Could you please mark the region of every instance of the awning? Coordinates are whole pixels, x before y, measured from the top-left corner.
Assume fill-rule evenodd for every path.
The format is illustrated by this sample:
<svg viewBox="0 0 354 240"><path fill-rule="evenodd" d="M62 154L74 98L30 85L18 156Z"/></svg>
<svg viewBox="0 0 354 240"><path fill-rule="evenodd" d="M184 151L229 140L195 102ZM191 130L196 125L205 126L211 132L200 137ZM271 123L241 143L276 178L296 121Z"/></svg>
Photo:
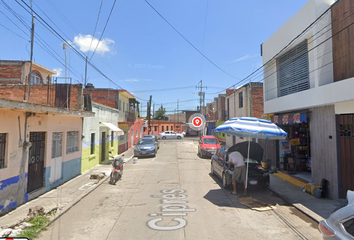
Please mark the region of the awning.
<svg viewBox="0 0 354 240"><path fill-rule="evenodd" d="M124 131L111 123L103 122L99 122L109 128L113 131L115 131L117 136L124 135Z"/></svg>

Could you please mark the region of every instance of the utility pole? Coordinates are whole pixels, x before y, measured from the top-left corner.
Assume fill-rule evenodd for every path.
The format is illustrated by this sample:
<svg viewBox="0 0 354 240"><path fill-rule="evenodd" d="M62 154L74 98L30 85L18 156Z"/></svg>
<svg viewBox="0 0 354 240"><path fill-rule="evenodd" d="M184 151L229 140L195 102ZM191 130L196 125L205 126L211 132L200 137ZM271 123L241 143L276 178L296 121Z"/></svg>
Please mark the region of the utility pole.
<svg viewBox="0 0 354 240"><path fill-rule="evenodd" d="M148 135L150 135L150 130L151 126L150 125L151 113L151 109L152 95L150 95L150 99L148 103Z"/></svg>
<svg viewBox="0 0 354 240"><path fill-rule="evenodd" d="M87 68L88 56L86 56L85 72L85 78L84 83L84 87L86 87L87 81Z"/></svg>
<svg viewBox="0 0 354 240"><path fill-rule="evenodd" d="M155 106L155 102L153 105L153 113L152 126L152 135L154 135L154 120Z"/></svg>
<svg viewBox="0 0 354 240"><path fill-rule="evenodd" d="M177 99L177 121L178 133L180 133L180 129L179 118L179 99Z"/></svg>
<svg viewBox="0 0 354 240"><path fill-rule="evenodd" d="M200 104L199 109L200 107L200 112L203 116L205 113L203 113L202 108L203 106L204 108L205 102L205 92L203 92L203 88L207 89L206 85L204 88L202 85L202 80L199 80L201 81L197 84L200 86L196 86L196 88L201 90L200 91L198 94L200 98Z"/></svg>
<svg viewBox="0 0 354 240"><path fill-rule="evenodd" d="M28 82L28 87L27 98L28 103L30 99L30 91L32 75L33 56L33 52L34 36L34 18L35 18L33 14L32 16L32 21L31 38L31 45L30 62L30 70Z"/></svg>

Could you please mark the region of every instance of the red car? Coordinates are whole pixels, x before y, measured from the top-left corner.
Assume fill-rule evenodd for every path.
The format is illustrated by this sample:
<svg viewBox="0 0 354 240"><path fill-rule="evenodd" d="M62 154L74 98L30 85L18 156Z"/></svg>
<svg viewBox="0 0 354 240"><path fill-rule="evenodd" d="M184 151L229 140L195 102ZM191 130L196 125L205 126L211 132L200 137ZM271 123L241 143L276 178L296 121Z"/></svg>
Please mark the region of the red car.
<svg viewBox="0 0 354 240"><path fill-rule="evenodd" d="M198 155L201 157L210 157L214 154L215 154L218 148L222 148L221 147L219 140L214 136L203 136L201 140L199 141L198 150Z"/></svg>

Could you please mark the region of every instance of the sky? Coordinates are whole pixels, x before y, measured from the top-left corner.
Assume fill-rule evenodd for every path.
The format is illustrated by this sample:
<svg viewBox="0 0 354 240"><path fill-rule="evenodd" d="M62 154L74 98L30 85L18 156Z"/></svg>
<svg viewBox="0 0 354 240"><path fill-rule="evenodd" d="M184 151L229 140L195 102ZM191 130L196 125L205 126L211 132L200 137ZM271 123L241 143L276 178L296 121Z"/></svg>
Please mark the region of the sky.
<svg viewBox="0 0 354 240"><path fill-rule="evenodd" d="M86 55L90 63L87 68L87 83L92 83L95 88L103 88L124 89L132 93L141 104L141 116L146 115L146 106L151 95L156 111L162 104L168 114L172 114L177 110L195 110L199 104L198 88L201 82L205 93L205 104L213 101L214 97L225 92L227 88L244 85L250 81L262 82L261 68L250 78L245 78L262 66L262 58L260 54L260 45L264 42L305 4L308 0L274 0L270 1L258 0L243 1L239 0L181 0L177 1L163 0L41 0L0 0L0 60L30 60L30 34L31 18L30 5L35 16L35 31L33 53L34 62L57 72L59 81L65 81L65 75L71 78L73 83L85 83L85 61ZM66 40L66 51L62 48Z"/></svg>

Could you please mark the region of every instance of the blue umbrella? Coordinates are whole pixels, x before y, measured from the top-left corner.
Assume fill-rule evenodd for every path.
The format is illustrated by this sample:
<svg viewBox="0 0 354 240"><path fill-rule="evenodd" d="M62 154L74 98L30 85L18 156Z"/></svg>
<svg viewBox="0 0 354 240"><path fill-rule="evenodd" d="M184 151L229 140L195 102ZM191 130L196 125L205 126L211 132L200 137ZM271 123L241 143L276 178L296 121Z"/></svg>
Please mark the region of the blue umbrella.
<svg viewBox="0 0 354 240"><path fill-rule="evenodd" d="M275 124L267 120L250 117L241 117L237 118L232 118L225 122L213 130L216 132L223 132L227 134L234 135L241 137L248 137L250 143L250 138L269 139L273 140L280 139L286 139L287 133ZM248 162L247 160L246 180L245 191L247 190L248 174ZM250 144L248 144L248 157L249 159Z"/></svg>

